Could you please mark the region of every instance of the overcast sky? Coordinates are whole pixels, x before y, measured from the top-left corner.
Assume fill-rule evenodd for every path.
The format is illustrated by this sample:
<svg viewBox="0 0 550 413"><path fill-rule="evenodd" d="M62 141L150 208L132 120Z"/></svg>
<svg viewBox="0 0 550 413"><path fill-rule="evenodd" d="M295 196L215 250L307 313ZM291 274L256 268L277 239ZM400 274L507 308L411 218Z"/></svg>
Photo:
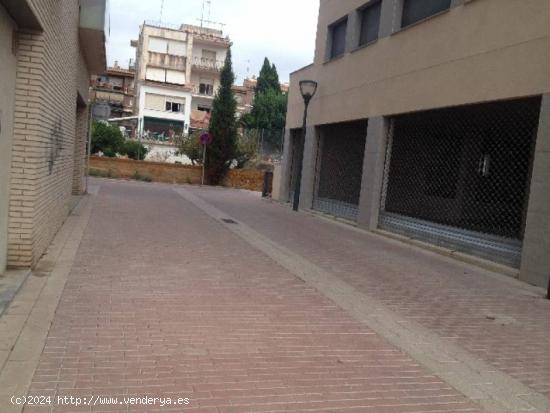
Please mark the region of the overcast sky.
<svg viewBox="0 0 550 413"><path fill-rule="evenodd" d="M238 83L248 76L257 75L266 56L277 65L281 81L287 81L291 72L312 62L313 58L319 0L211 0L211 20L224 23L224 33L229 35L233 43L233 61ZM130 47L130 40L139 38L139 26L146 20L160 21L161 0L110 0L111 31L108 46L108 59L111 66L117 59L122 67L126 67L130 58L135 58L135 49ZM163 22L174 24L199 24L203 0L164 0Z"/></svg>

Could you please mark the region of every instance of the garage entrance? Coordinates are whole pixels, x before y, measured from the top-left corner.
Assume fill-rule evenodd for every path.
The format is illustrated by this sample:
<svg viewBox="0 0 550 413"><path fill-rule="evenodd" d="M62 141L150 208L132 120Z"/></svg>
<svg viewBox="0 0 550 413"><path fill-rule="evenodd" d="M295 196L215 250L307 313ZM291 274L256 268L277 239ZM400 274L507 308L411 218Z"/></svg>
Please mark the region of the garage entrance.
<svg viewBox="0 0 550 413"><path fill-rule="evenodd" d="M531 168L541 102L538 97L511 101L482 104L396 116L391 121L389 145L382 201L381 228L517 267L520 261Z"/></svg>
<svg viewBox="0 0 550 413"><path fill-rule="evenodd" d="M317 178L314 192L313 209L342 218L355 221L357 220L362 177L364 155L367 131L367 120L354 122L326 125L319 128L319 146L317 164Z"/></svg>

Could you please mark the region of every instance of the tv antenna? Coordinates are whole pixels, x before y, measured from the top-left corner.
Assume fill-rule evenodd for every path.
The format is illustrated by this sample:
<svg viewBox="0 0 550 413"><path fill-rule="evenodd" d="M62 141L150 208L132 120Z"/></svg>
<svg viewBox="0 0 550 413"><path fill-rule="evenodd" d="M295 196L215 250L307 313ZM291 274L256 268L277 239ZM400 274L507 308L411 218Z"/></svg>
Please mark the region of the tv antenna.
<svg viewBox="0 0 550 413"><path fill-rule="evenodd" d="M201 18L199 19L201 28L205 27L205 25L219 25L221 30L223 31L224 23L216 22L211 20L212 2L212 0L203 0L202 5L202 7Z"/></svg>
<svg viewBox="0 0 550 413"><path fill-rule="evenodd" d="M160 22L162 23L163 18L164 2L166 0L161 0L160 15Z"/></svg>

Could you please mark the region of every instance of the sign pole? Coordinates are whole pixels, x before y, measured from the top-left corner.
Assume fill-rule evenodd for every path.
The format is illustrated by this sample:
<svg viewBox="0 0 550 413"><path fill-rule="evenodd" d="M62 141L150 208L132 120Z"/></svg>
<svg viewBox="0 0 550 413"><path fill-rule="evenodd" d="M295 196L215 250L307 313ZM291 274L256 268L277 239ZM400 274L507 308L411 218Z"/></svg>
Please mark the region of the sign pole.
<svg viewBox="0 0 550 413"><path fill-rule="evenodd" d="M203 143L203 153L202 172L202 177L201 186L204 186L205 178L205 169L206 155L206 151L207 147L206 143Z"/></svg>

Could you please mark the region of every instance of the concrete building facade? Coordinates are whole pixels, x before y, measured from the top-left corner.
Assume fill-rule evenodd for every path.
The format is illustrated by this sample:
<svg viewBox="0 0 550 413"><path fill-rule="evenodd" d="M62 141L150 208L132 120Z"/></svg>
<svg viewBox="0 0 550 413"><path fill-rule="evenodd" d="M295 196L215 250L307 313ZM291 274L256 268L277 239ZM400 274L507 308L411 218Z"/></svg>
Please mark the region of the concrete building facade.
<svg viewBox="0 0 550 413"><path fill-rule="evenodd" d="M133 114L133 107L135 98L134 91L134 83L135 73L132 68L125 69L120 67L116 61L114 66L108 68L105 72L98 75L91 75L91 81L92 89L90 99L95 102L102 102L107 103L110 107L110 118L120 118L131 117Z"/></svg>
<svg viewBox="0 0 550 413"><path fill-rule="evenodd" d="M549 141L550 137L550 55L546 52L550 45L550 4L542 0L515 1L511 0L321 0L314 63L291 75L285 146L279 191L281 200L290 200L297 181L301 180L300 207L337 215L369 230L388 231L508 265L522 280L546 287L550 274L550 179ZM305 79L318 81L317 93L311 103L305 138L301 129L304 104L298 84Z"/></svg>
<svg viewBox="0 0 550 413"><path fill-rule="evenodd" d="M0 83L1 92L0 189L0 274L7 267L25 268L33 266L41 256L68 215L72 194L82 194L88 124L88 99L90 74L105 71L105 42L108 29L108 5L106 0L85 0L66 2L58 0L39 1L35 0L11 1L0 1L0 61L2 76Z"/></svg>
<svg viewBox="0 0 550 413"><path fill-rule="evenodd" d="M157 138L161 140L168 140L175 135L188 134L193 127L192 120L198 118L197 112L210 112L214 96L219 84L219 72L223 65L227 50L231 44L228 38L223 36L222 31L189 25L173 26L162 23L145 22L141 27L139 40L131 42L136 49L136 96L134 112L138 117L140 135L145 138Z"/></svg>

